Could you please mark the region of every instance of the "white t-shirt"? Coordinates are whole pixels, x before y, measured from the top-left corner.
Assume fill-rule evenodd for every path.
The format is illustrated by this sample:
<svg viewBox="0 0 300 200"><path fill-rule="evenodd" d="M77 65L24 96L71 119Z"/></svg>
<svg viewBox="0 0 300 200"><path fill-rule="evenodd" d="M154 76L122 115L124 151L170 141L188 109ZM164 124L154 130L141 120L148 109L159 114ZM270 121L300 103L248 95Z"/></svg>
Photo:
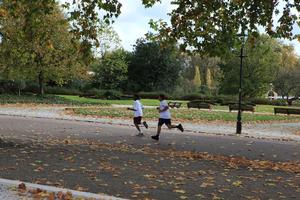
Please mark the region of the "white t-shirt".
<svg viewBox="0 0 300 200"><path fill-rule="evenodd" d="M165 119L171 119L171 115L169 109L165 110L167 111L161 112L160 113L160 118ZM159 109L162 110L166 107L168 107L168 104L166 100L164 100L160 102L160 104Z"/></svg>
<svg viewBox="0 0 300 200"><path fill-rule="evenodd" d="M135 100L133 106L134 111L135 109L134 113L134 117L138 117L143 116L143 109L142 111L143 107L143 106L139 100Z"/></svg>

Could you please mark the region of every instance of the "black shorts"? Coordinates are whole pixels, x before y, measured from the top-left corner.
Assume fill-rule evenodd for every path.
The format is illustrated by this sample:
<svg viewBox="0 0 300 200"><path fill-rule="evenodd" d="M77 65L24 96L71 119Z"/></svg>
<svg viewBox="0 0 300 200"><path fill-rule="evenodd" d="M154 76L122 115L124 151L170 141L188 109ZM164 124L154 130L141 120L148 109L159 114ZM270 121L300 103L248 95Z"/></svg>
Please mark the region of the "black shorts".
<svg viewBox="0 0 300 200"><path fill-rule="evenodd" d="M141 124L142 118L141 116L137 117L134 117L133 120L134 124Z"/></svg>
<svg viewBox="0 0 300 200"><path fill-rule="evenodd" d="M171 125L171 119L167 119L159 118L158 126L162 126L163 124L170 125Z"/></svg>

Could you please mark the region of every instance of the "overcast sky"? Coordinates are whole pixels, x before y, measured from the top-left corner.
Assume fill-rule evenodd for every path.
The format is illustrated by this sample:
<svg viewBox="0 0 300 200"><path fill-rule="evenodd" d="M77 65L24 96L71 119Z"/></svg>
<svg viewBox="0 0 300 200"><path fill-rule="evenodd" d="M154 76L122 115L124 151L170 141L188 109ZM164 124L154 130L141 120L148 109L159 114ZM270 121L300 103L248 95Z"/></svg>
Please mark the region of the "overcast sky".
<svg viewBox="0 0 300 200"><path fill-rule="evenodd" d="M170 16L166 15L172 10L172 6L170 4L170 0L162 0L163 4L158 4L151 8L147 8L147 9L142 6L141 0L120 0L121 4L122 2L121 14L116 20L116 21L113 25L114 28L119 35L122 41L122 46L127 50L131 51L133 46L138 38L143 37L150 29L148 22L152 19L156 20L163 19L168 22ZM295 40L291 42L294 46L298 55L300 55L300 42ZM295 26L294 33L300 33L300 28Z"/></svg>

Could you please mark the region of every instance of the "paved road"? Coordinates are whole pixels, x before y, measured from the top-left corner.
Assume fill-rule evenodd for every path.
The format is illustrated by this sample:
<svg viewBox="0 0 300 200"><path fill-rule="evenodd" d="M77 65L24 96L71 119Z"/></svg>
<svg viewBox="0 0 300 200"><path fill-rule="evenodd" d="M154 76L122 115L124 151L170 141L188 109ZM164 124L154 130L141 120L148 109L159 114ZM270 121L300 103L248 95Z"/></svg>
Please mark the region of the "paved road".
<svg viewBox="0 0 300 200"><path fill-rule="evenodd" d="M134 137L135 131L133 127L110 125L98 123L78 122L64 120L36 119L4 116L0 116L0 134L5 142L0 149L0 177L64 187L97 193L101 193L134 199L290 199L300 199L300 193L300 145L296 142L285 142L230 136L216 136L164 130L160 142L154 142L148 137L156 131L150 128L145 137ZM286 166L280 170L276 166ZM264 164L258 160L267 160ZM265 167L268 162L270 167ZM292 169L287 167L292 165Z"/></svg>
<svg viewBox="0 0 300 200"><path fill-rule="evenodd" d="M18 116L33 117L37 118L60 119L69 120L84 121L88 121L104 123L112 123L118 125L127 125L132 123L132 119L124 119L100 118L93 116L81 116L69 114L65 112L65 106L46 106L41 105L37 106L30 106L26 105L20 106L13 105L9 106L7 105L1 106L0 104L0 115ZM280 122L274 122L272 123L252 123L248 124L243 122L243 135L246 136L260 138L275 138L280 139L300 141L300 137L299 133L300 129L300 122L290 122L286 123ZM184 125L185 129L189 132L200 133L221 134L226 135L234 134L236 130L236 123L211 122L207 123L204 122L200 124L190 123L185 122ZM156 127L157 123L156 121L148 121L148 124L152 127ZM208 111L202 111L205 112L210 112Z"/></svg>

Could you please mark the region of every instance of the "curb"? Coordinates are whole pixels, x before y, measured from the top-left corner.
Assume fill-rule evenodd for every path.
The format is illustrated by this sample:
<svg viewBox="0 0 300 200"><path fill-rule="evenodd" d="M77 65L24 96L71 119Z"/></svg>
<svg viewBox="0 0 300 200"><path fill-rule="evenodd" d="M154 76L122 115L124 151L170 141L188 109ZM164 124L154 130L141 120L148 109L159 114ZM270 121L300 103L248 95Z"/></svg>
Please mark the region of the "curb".
<svg viewBox="0 0 300 200"><path fill-rule="evenodd" d="M22 183L23 183L30 189L35 189L40 188L38 189L44 190L48 192L56 192L54 193L62 192L64 193L71 192L74 197L79 198L91 199L100 200L126 200L126 199L110 196L103 194L97 194L86 192L82 192L74 190L72 190L64 188L59 188L51 186L42 185L24 182L19 181L15 180L4 179L0 178L0 184L2 184L8 186L12 186L18 188L18 185Z"/></svg>

